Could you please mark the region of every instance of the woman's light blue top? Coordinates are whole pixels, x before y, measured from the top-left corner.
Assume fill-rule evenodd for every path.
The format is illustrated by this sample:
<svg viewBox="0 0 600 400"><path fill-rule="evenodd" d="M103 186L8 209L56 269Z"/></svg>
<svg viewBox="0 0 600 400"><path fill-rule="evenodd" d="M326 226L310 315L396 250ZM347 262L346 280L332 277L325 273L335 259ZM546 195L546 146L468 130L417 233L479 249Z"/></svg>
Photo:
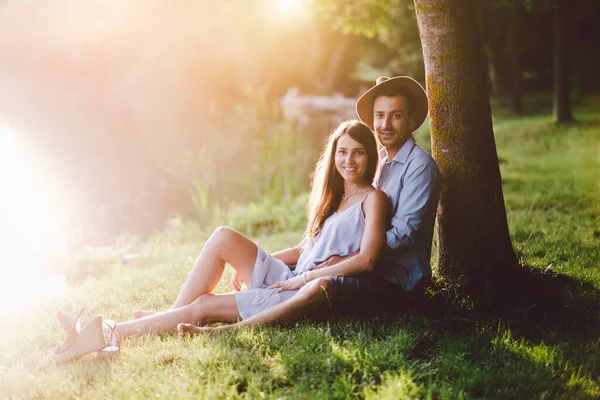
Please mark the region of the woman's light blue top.
<svg viewBox="0 0 600 400"><path fill-rule="evenodd" d="M365 229L365 218L361 208L364 200L353 205L341 212L332 214L324 223L320 233L306 246L301 255L294 271L293 271L282 261L273 257L258 246L257 256L252 276L252 283L249 289L234 293L240 317L245 319L280 303L290 298L298 292L298 290L279 291L269 288L272 284L283 281L307 272L333 255L346 256L358 252Z"/></svg>
<svg viewBox="0 0 600 400"><path fill-rule="evenodd" d="M365 229L365 218L362 208L363 201L356 203L345 210L331 215L324 223L320 233L306 246L299 259L294 272L295 276L311 270L316 266L324 261L332 255L347 256L359 251L361 242Z"/></svg>

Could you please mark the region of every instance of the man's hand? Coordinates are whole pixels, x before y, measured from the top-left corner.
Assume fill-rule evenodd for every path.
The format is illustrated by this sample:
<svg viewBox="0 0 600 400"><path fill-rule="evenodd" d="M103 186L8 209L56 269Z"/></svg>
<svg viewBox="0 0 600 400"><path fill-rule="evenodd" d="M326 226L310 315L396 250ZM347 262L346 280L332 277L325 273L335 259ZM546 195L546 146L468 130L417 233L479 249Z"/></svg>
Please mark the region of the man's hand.
<svg viewBox="0 0 600 400"><path fill-rule="evenodd" d="M296 290L301 288L305 283L305 278L302 274L298 276L294 277L287 280L278 282L268 287L272 289L277 289L276 293L287 290Z"/></svg>
<svg viewBox="0 0 600 400"><path fill-rule="evenodd" d="M234 291L237 292L241 291L241 283L237 270L233 269L233 271L231 277L231 284Z"/></svg>
<svg viewBox="0 0 600 400"><path fill-rule="evenodd" d="M315 270L334 265L340 262L346 258L347 257L342 257L338 255L333 255L328 258L328 259L314 267L313 270Z"/></svg>

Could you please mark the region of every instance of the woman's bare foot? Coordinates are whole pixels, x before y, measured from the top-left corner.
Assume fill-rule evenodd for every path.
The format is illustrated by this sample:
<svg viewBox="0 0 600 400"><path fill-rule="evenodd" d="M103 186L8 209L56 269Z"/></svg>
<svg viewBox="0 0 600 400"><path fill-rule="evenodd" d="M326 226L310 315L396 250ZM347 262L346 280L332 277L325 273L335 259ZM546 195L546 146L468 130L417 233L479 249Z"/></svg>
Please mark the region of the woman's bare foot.
<svg viewBox="0 0 600 400"><path fill-rule="evenodd" d="M136 310L134 311L133 312L133 318L136 319L142 318L148 316L150 316L156 314L155 312L151 311L140 310Z"/></svg>
<svg viewBox="0 0 600 400"><path fill-rule="evenodd" d="M233 329L237 327L236 324L230 325L225 325L214 327L199 327L193 324L187 323L181 323L177 325L177 330L181 338L185 338L187 335L194 336L192 335L203 334L208 335L227 330Z"/></svg>

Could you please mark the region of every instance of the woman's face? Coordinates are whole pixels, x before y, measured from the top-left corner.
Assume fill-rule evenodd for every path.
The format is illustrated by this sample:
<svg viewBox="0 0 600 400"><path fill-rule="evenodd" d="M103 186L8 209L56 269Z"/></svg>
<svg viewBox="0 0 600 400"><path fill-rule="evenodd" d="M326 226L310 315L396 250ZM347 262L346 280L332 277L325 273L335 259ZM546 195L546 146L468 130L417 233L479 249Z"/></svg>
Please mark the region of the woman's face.
<svg viewBox="0 0 600 400"><path fill-rule="evenodd" d="M335 167L344 180L351 182L358 183L362 182L368 165L368 158L366 150L363 145L351 138L348 134L343 134L338 140L335 153Z"/></svg>

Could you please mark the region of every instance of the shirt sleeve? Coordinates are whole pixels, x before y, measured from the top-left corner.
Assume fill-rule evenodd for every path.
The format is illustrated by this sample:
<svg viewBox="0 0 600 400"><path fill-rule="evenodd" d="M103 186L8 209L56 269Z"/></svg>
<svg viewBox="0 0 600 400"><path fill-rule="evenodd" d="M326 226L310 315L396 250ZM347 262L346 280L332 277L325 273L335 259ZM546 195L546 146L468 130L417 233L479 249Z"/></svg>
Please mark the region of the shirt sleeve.
<svg viewBox="0 0 600 400"><path fill-rule="evenodd" d="M426 220L429 211L431 207L436 207L438 201L440 180L437 168L425 163L417 166L406 174L404 180L404 184L399 197L397 210L391 220L391 227L386 233L387 246L393 250L397 251L412 245L419 230Z"/></svg>

